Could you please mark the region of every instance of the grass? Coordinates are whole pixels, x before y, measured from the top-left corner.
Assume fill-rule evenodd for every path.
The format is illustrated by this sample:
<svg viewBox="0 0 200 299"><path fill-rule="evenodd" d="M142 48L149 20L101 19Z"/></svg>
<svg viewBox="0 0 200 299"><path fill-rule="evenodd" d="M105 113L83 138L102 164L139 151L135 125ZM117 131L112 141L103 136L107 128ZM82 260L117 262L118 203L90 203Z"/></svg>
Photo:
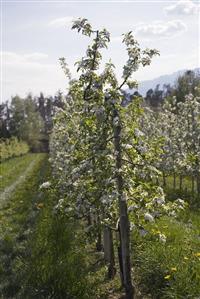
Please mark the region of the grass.
<svg viewBox="0 0 200 299"><path fill-rule="evenodd" d="M4 190L7 186L11 185L23 172L27 167L34 158L35 160L36 154L32 154L30 153L24 156L14 158L4 162L0 164L0 183L1 181L0 188L0 192Z"/></svg>
<svg viewBox="0 0 200 299"><path fill-rule="evenodd" d="M141 237L138 233L134 232L132 236L132 261L135 266L134 271L135 277L137 277L137 284L143 293L143 298L163 299L196 298L199 296L200 292L200 249L200 225L199 214L187 211L178 219L175 219L164 217L155 224L149 224L145 226L148 233L145 237ZM158 233L166 234L167 239L166 243L159 242Z"/></svg>
<svg viewBox="0 0 200 299"><path fill-rule="evenodd" d="M112 281L106 280L107 271L104 262L96 263L99 259L99 257L92 245L86 244L86 234L82 229L80 221L65 215L57 214L52 213L57 196L53 191L50 195L48 191L46 194L43 208L41 209L34 235L30 243L31 251L31 255L25 264L25 275L26 279L23 284L24 288L20 294L22 298L33 298L44 299L49 298L72 299L118 299L117 295L112 297L113 291L119 288L119 275ZM31 273L28 269L32 269Z"/></svg>
<svg viewBox="0 0 200 299"><path fill-rule="evenodd" d="M106 279L107 269L103 261L97 262L100 256L96 253L94 244L89 244L87 234L83 231L81 221L69 217L64 214L55 214L53 208L59 197L52 186L49 191L40 192L39 185L49 179L51 175L45 154L29 155L3 163L4 186L10 185L26 168L32 160L36 158L36 162L24 181L19 185L6 203L0 210L0 299L10 298L39 299L53 298L66 299L121 299L119 272L112 281ZM151 223L144 225L149 234L143 237L135 230L131 235L131 256L133 267L133 276L139 298L146 299L197 299L200 293L199 281L200 277L200 219L198 211L186 210L177 218L163 217L155 223ZM166 243L162 243L159 239L160 232L166 236ZM175 193L171 195L178 197Z"/></svg>
<svg viewBox="0 0 200 299"><path fill-rule="evenodd" d="M40 200L38 192L39 184L44 180L48 170L46 158L46 155L42 154L38 154L33 157L37 160L31 172L27 174L25 181L19 186L16 189L12 196L0 210L0 233L1 237L0 248L0 297L4 299L16 297L21 288L22 278L21 274L24 267L23 260L24 257L30 255L30 248L27 247L27 243L34 230L34 224L38 213L37 202ZM32 154L31 155L26 156L26 163L30 162L33 158ZM9 163L9 167L13 167L13 163ZM20 165L19 169L24 169ZM21 160L19 159L19 163L21 164ZM16 167L18 169L17 164Z"/></svg>
<svg viewBox="0 0 200 299"><path fill-rule="evenodd" d="M133 276L136 284L141 293L141 299L198 299L200 295L200 219L199 215L200 199L195 191L192 195L192 184L190 178L185 177L182 182L182 190L179 190L179 179L177 175L176 190L173 189L173 177L166 177L166 185L164 188L166 195L166 199L172 201L178 198L182 198L188 202L188 208L175 218L169 217L163 217L155 222L150 224L146 224L145 228L148 233L142 237L138 232L134 231L131 236L132 251L131 256L134 267L133 272ZM166 237L166 242L161 242L158 235L163 233Z"/></svg>
<svg viewBox="0 0 200 299"><path fill-rule="evenodd" d="M106 279L107 270L103 262L95 264L99 257L95 254L92 255L87 252L95 249L84 245L86 242L86 234L82 232L81 222L62 215L54 215L53 209L58 196L53 190L42 192L39 191L39 185L50 176L45 155L26 155L27 165L33 157L37 159L33 169L27 176L25 180L12 194L9 200L0 210L0 232L1 236L0 247L0 299L15 298L22 298L26 299L36 298L40 299L44 298L77 299L102 299L104 298L115 299L120 297L120 292L113 294L119 287L119 275L112 282ZM18 169L20 175L23 171L25 165L20 158L15 159L8 161L4 165L4 175L13 172L13 168Z"/></svg>

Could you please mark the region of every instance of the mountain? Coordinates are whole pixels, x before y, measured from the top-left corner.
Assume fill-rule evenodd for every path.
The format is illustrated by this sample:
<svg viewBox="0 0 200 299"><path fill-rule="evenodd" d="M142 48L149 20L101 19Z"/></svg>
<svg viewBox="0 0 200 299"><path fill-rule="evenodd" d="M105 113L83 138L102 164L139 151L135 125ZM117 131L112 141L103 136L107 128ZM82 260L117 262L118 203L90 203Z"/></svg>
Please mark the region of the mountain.
<svg viewBox="0 0 200 299"><path fill-rule="evenodd" d="M184 70L180 70L171 74L163 75L154 79L150 80L143 81L139 82L139 85L138 90L140 94L144 96L148 90L152 88L153 89L159 84L161 89L164 84L167 84L174 85L175 82L180 75L183 75L184 72L187 71L186 69ZM193 71L200 74L200 68L194 68Z"/></svg>

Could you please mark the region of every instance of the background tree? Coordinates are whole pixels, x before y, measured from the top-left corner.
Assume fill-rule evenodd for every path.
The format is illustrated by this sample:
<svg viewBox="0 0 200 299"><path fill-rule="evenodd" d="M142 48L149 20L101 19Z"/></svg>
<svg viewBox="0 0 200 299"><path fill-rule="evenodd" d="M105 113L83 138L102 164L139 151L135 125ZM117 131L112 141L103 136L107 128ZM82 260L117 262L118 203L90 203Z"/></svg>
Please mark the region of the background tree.
<svg viewBox="0 0 200 299"><path fill-rule="evenodd" d="M40 151L40 141L42 137L42 132L44 125L44 123L41 117L39 111L38 113L36 104L31 95L29 95L24 100L17 96L12 99L11 104L11 108L10 133L12 136L16 136L18 139L26 141L30 147L32 151Z"/></svg>
<svg viewBox="0 0 200 299"><path fill-rule="evenodd" d="M175 84L173 89L172 96L175 96L177 100L177 103L185 101L185 96L191 93L192 94L195 96L198 96L199 94L198 88L200 88L200 75L199 73L194 71L188 70L183 75L179 76Z"/></svg>
<svg viewBox="0 0 200 299"><path fill-rule="evenodd" d="M11 136L10 133L9 129L10 123L10 108L8 102L4 103L1 103L0 106L0 134L1 138L9 138Z"/></svg>

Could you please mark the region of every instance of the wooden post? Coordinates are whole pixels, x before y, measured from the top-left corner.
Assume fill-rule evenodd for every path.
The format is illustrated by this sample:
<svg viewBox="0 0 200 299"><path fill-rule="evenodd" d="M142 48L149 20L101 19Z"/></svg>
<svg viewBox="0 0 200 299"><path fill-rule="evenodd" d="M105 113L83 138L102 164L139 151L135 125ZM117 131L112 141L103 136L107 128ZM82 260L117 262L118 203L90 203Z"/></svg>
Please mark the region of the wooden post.
<svg viewBox="0 0 200 299"><path fill-rule="evenodd" d="M164 171L163 174L163 187L166 187L166 179Z"/></svg>
<svg viewBox="0 0 200 299"><path fill-rule="evenodd" d="M108 264L108 277L109 279L113 279L116 273L115 262L114 252L113 239L112 232L109 226L104 226L103 235L104 258L106 263Z"/></svg>
<svg viewBox="0 0 200 299"><path fill-rule="evenodd" d="M120 230L120 244L122 260L123 272L123 277L122 286L123 284L125 289L126 295L125 299L133 299L134 293L134 288L132 284L131 277L130 251L130 228L125 195L123 190L124 184L122 173L122 168L121 145L121 125L120 116L118 111L114 106L113 113L113 122L114 144L115 153L116 175L116 181L118 193L118 199L120 224L119 222Z"/></svg>

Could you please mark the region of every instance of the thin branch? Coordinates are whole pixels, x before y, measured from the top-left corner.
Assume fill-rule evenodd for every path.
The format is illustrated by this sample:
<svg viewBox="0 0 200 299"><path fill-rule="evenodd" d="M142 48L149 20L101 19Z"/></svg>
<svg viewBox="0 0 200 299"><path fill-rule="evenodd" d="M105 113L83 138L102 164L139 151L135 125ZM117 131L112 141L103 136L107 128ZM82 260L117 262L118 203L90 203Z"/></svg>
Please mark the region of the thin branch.
<svg viewBox="0 0 200 299"><path fill-rule="evenodd" d="M121 84L117 89L118 90L120 90L127 81L131 74L128 74L125 78L123 82Z"/></svg>
<svg viewBox="0 0 200 299"><path fill-rule="evenodd" d="M136 166L141 167L145 166L142 164L138 164L128 160L122 158L122 161L126 162L130 164L135 167Z"/></svg>
<svg viewBox="0 0 200 299"><path fill-rule="evenodd" d="M98 44L99 36L99 32L97 29L96 34L96 36L94 48L93 53L94 53L92 62L91 71L94 71L95 65L97 54ZM86 101L88 100L87 95L87 91L90 90L92 83L92 74L91 74L89 83L85 89L84 92L84 100Z"/></svg>

